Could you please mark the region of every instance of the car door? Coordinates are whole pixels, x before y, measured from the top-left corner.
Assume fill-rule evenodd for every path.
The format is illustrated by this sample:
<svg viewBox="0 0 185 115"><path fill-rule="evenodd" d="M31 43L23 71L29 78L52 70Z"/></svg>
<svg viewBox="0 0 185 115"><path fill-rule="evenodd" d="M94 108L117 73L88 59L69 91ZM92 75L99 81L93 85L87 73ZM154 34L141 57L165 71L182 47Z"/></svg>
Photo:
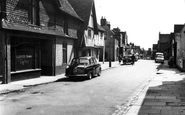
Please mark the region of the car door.
<svg viewBox="0 0 185 115"><path fill-rule="evenodd" d="M87 71L89 72L93 70L93 67L91 57L89 60L88 58L89 65L88 63Z"/></svg>
<svg viewBox="0 0 185 115"><path fill-rule="evenodd" d="M92 58L93 60L95 73L96 74L100 73L99 72L99 66L97 62L96 58Z"/></svg>

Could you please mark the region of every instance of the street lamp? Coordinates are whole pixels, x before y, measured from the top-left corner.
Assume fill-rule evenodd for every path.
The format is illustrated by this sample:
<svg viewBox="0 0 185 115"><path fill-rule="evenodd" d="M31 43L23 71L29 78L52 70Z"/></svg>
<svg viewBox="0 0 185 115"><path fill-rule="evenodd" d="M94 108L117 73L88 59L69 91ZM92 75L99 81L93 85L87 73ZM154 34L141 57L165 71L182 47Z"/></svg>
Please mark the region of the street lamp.
<svg viewBox="0 0 185 115"><path fill-rule="evenodd" d="M109 67L111 67L111 40L113 39L110 39L114 36L111 35L109 39Z"/></svg>

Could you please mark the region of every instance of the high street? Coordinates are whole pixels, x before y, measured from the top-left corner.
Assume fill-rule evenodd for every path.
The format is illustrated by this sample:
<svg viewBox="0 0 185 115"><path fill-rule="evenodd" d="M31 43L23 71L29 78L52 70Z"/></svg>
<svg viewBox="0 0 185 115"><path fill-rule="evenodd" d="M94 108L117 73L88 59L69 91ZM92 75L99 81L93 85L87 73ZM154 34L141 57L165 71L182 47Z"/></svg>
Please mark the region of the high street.
<svg viewBox="0 0 185 115"><path fill-rule="evenodd" d="M55 82L47 84L40 85L28 88L27 90L20 92L16 92L5 94L0 96L0 109L1 115L111 115L122 106L126 105L133 97L133 96L143 85L149 81L156 72L156 68L160 65L155 63L151 60L140 60L134 64L136 65L123 65L110 69L104 70L100 77L96 77L90 80L79 79L71 80L67 78L63 78Z"/></svg>

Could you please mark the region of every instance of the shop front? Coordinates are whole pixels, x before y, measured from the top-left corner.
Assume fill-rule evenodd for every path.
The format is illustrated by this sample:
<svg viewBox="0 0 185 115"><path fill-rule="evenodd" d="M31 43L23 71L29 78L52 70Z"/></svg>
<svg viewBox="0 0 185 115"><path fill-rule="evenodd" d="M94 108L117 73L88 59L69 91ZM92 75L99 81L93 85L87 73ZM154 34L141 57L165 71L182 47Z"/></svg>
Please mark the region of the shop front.
<svg viewBox="0 0 185 115"><path fill-rule="evenodd" d="M29 38L23 37L12 36L10 37L11 55L11 81L22 79L27 79L30 77L39 77L41 74L41 50L40 39Z"/></svg>
<svg viewBox="0 0 185 115"><path fill-rule="evenodd" d="M4 32L3 40L1 41L4 41L3 47L5 52L1 51L1 56L1 60L4 64L4 69L2 69L1 73L2 80L0 80L4 83L8 83L14 81L39 77L42 76L54 76L55 74L55 64L54 66L55 57L54 52L55 54L55 36L43 34L39 34L27 32L12 32L8 31L10 32ZM3 62L3 58L4 56L5 60Z"/></svg>

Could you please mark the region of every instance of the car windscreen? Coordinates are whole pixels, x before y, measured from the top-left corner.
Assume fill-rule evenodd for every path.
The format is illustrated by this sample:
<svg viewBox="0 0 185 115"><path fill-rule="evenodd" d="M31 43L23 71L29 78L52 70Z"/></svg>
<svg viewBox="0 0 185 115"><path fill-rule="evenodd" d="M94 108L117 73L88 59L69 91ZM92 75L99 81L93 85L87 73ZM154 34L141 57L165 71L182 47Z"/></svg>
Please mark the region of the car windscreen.
<svg viewBox="0 0 185 115"><path fill-rule="evenodd" d="M157 58L164 58L164 56L162 55L157 55Z"/></svg>

